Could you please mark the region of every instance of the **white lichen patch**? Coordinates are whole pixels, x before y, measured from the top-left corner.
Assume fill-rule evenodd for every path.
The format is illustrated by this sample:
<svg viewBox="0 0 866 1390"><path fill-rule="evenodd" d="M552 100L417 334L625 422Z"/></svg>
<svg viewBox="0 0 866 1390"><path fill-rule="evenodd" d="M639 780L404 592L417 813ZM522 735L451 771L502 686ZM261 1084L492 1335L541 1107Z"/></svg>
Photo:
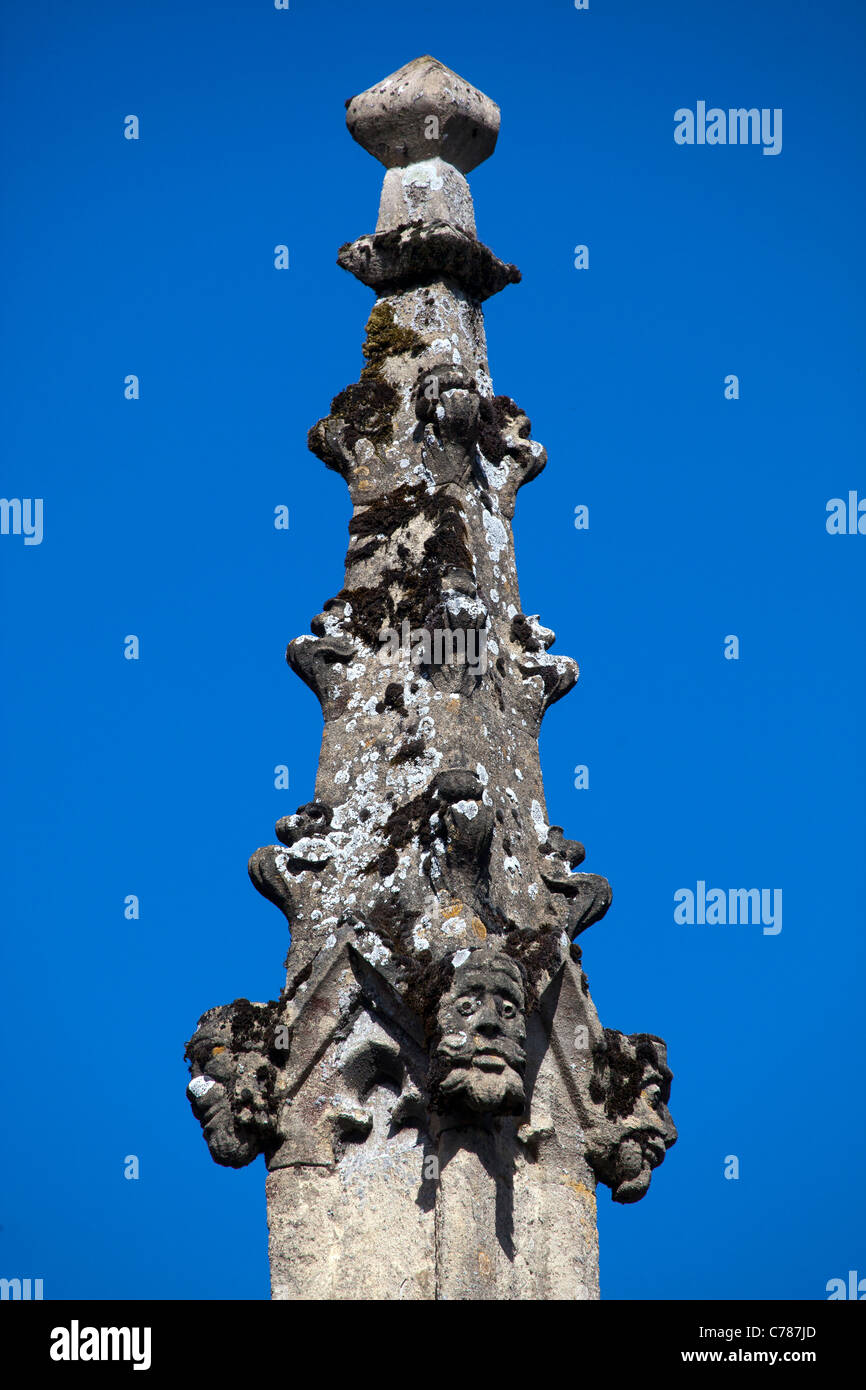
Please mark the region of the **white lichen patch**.
<svg viewBox="0 0 866 1390"><path fill-rule="evenodd" d="M501 518L485 510L482 514L482 518L488 552L494 564L498 562L503 550L508 546L507 532Z"/></svg>
<svg viewBox="0 0 866 1390"><path fill-rule="evenodd" d="M373 965L386 964L391 958L391 953L374 933L368 932L359 936L357 942L360 953Z"/></svg>
<svg viewBox="0 0 866 1390"><path fill-rule="evenodd" d="M217 1083L211 1078L200 1076L192 1079L188 1084L186 1091L196 1099L200 1099L209 1092L212 1087Z"/></svg>
<svg viewBox="0 0 866 1390"><path fill-rule="evenodd" d="M534 829L539 843L543 843L547 839L549 831L549 827L545 819L543 811L538 801L533 799L531 803L530 811Z"/></svg>
<svg viewBox="0 0 866 1390"><path fill-rule="evenodd" d="M424 160L405 167L401 175L401 183L404 188L414 187L425 188L435 191L441 190L444 185L444 180L437 170L436 163L432 160L428 161Z"/></svg>
<svg viewBox="0 0 866 1390"><path fill-rule="evenodd" d="M489 488L496 492L500 491L507 481L509 472L508 464L504 462L500 465L496 465L486 459L479 449L479 458L481 469Z"/></svg>

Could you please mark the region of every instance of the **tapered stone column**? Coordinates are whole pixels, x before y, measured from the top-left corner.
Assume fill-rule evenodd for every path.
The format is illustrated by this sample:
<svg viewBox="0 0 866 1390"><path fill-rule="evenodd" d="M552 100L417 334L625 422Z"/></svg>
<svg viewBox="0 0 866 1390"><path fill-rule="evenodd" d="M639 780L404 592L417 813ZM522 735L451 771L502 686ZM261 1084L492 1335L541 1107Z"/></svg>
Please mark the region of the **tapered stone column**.
<svg viewBox="0 0 866 1390"><path fill-rule="evenodd" d="M283 911L293 934L286 983L278 1000L256 1006L243 999L206 1013L189 1045L191 1101L216 1161L236 1166L266 1157L273 1297L285 1299L589 1299L599 1297L595 1183L610 1184L615 1201L639 1199L676 1135L666 1107L671 1080L661 1039L602 1029L591 1001L576 937L604 915L611 900L607 880L578 870L585 850L547 820L537 743L543 713L575 685L577 664L550 651L555 635L521 609L511 526L517 490L541 471L547 458L522 410L491 383L481 304L521 276L478 240L467 174L494 151L499 107L431 57L417 59L347 104L348 131L386 167L376 231L340 248L338 263L375 291L359 380L340 392L309 435L310 450L345 479L354 505L343 587L289 646L286 659L320 700L325 725L314 799L276 824L278 844L256 851L249 864L253 884Z"/></svg>

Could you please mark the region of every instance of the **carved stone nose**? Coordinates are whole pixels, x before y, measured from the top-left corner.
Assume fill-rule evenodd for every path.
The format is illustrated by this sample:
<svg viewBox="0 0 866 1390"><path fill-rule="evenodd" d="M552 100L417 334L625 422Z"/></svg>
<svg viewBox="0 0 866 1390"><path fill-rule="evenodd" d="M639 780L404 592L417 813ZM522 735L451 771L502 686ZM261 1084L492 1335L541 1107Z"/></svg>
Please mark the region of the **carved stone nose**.
<svg viewBox="0 0 866 1390"><path fill-rule="evenodd" d="M495 1008L492 1004L485 1004L480 1011L475 1022L474 1031L486 1037L496 1036L501 1030L500 1020Z"/></svg>

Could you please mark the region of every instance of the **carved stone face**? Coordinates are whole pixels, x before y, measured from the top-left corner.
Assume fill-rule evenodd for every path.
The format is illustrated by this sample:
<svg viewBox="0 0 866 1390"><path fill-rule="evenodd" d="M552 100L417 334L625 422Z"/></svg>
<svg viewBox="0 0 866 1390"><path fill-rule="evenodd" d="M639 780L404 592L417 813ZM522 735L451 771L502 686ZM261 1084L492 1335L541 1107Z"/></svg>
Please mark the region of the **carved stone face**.
<svg viewBox="0 0 866 1390"><path fill-rule="evenodd" d="M502 949L487 946L456 953L452 983L438 1004L433 1075L437 1109L494 1114L520 1114L524 1108L525 1026L523 978L515 963Z"/></svg>
<svg viewBox="0 0 866 1390"><path fill-rule="evenodd" d="M218 1164L241 1168L257 1156L261 1146L257 1136L240 1128L236 1123L232 1107L238 1076L238 1063L231 1046L230 1010L220 1007L208 1011L186 1048L191 1064L192 1077L187 1087L187 1093L193 1112L200 1123L212 1157Z"/></svg>
<svg viewBox="0 0 866 1390"><path fill-rule="evenodd" d="M613 1200L628 1204L639 1200L648 1189L653 1171L663 1160L667 1150L676 1142L677 1132L667 1107L672 1076L667 1064L666 1046L662 1040L646 1034L626 1036L613 1030L605 1030L606 1048L596 1060L597 1070L590 1087L590 1099L597 1108L598 1120L592 1128L587 1153L589 1160L602 1180L611 1186Z"/></svg>
<svg viewBox="0 0 866 1390"><path fill-rule="evenodd" d="M649 1187L653 1170L663 1162L667 1150L676 1141L677 1133L666 1104L670 1091L671 1074L666 1065L666 1050L663 1043L655 1042L652 1055L644 1055L639 1094L631 1114L625 1122L627 1132L615 1154L616 1185L613 1192L616 1201L627 1203L639 1200Z"/></svg>

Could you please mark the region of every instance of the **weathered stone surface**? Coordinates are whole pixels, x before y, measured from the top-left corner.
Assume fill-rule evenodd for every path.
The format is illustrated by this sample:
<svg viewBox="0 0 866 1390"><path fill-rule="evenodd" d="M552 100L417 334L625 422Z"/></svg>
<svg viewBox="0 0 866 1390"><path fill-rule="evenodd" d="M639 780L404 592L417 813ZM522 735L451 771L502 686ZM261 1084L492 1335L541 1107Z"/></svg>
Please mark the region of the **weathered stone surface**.
<svg viewBox="0 0 866 1390"><path fill-rule="evenodd" d="M419 57L347 103L346 123L353 138L389 169L438 156L465 174L493 154L501 120L498 105L430 55Z"/></svg>
<svg viewBox="0 0 866 1390"><path fill-rule="evenodd" d="M494 104L425 58L351 103L349 127L388 166L379 225L401 217L401 198L419 217L342 248L339 262L380 291L367 323L360 379L340 391L308 437L312 451L347 481L353 505L343 585L288 648L287 661L320 700L325 725L314 798L277 822L276 843L255 851L248 865L253 884L285 914L293 936L281 998L263 1006L241 1001L206 1013L189 1045L191 1103L216 1162L237 1166L265 1157L274 1298L575 1299L598 1298L595 1182L607 1183L620 1203L639 1199L676 1135L667 1107L671 1076L661 1039L602 1029L591 1000L575 937L604 916L612 897L606 878L580 869L585 847L547 819L537 742L543 714L578 680L577 663L551 651L555 634L521 609L511 525L518 489L541 471L547 457L524 412L508 397L493 394L480 301L518 276L477 241L461 170L495 137ZM424 116L447 116L448 154L419 154Z"/></svg>
<svg viewBox="0 0 866 1390"><path fill-rule="evenodd" d="M445 222L474 238L476 232L473 203L467 180L458 170L437 156L404 167L389 169L384 179L376 231L381 233L414 223Z"/></svg>
<svg viewBox="0 0 866 1390"><path fill-rule="evenodd" d="M504 263L472 235L447 222L416 222L362 238L341 247L338 256L338 264L364 283L385 295L405 287L433 284L439 280L452 281L479 304L508 285L520 282L520 271L513 265Z"/></svg>

